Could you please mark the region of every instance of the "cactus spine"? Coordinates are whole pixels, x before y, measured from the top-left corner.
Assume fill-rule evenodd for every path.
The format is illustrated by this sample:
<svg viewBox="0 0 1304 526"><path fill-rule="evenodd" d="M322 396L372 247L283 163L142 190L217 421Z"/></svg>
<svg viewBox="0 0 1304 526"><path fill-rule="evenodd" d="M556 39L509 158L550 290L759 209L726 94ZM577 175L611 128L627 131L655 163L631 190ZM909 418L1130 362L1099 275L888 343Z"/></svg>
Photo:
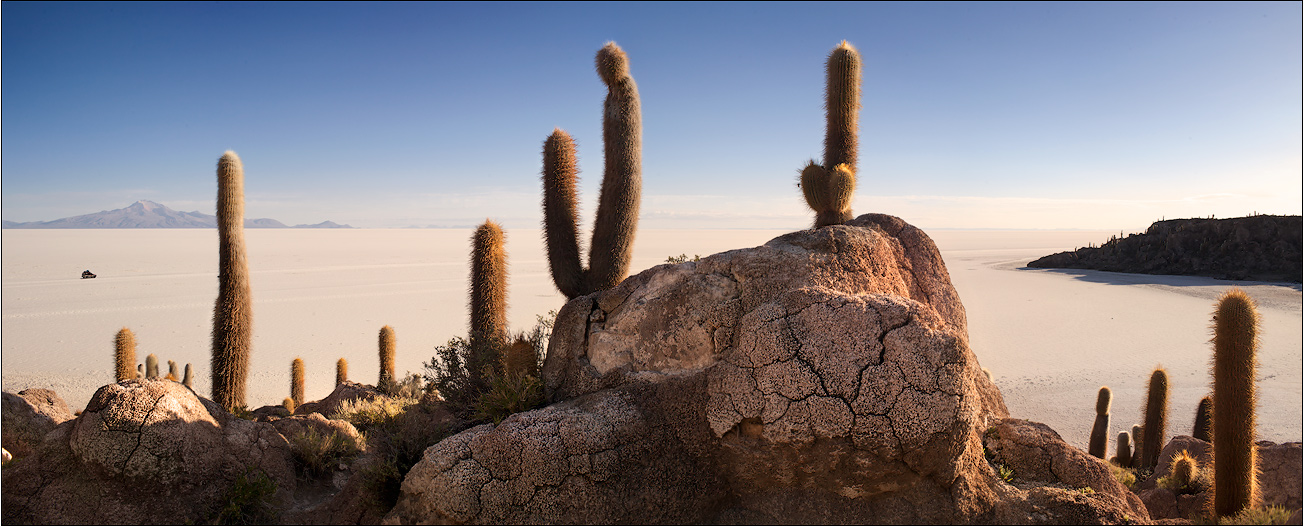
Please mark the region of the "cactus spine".
<svg viewBox="0 0 1304 526"><path fill-rule="evenodd" d="M218 189L217 202L217 218L219 242L219 289L213 317L211 360L213 401L229 411L245 405L245 399L252 330L252 304L243 229L243 172L241 160L234 152L227 150L219 160L217 168Z"/></svg>
<svg viewBox="0 0 1304 526"><path fill-rule="evenodd" d="M138 373L134 370L135 363L135 359L136 344L133 332L128 328L124 327L118 331L115 337L115 381L120 382L136 378Z"/></svg>
<svg viewBox="0 0 1304 526"><path fill-rule="evenodd" d="M183 385L193 390L193 384L192 367L189 363L185 365L184 373L184 377L182 381Z"/></svg>
<svg viewBox="0 0 1304 526"><path fill-rule="evenodd" d="M1137 467L1143 469L1152 470L1157 466L1159 454L1164 444L1169 390L1169 383L1166 370L1161 367L1154 371L1149 381L1147 402L1145 408L1145 420L1142 437L1137 441L1140 448L1140 462Z"/></svg>
<svg viewBox="0 0 1304 526"><path fill-rule="evenodd" d="M385 324L380 330L379 335L379 373L377 387L383 389L388 389L394 384L395 378L395 367L394 363L396 348L396 337L393 328Z"/></svg>
<svg viewBox="0 0 1304 526"><path fill-rule="evenodd" d="M507 343L506 313L507 271L506 255L503 246L504 234L497 223L487 220L484 224L477 228L472 238L470 306L470 354L467 365L468 372L478 386L485 370L499 364L500 353Z"/></svg>
<svg viewBox="0 0 1304 526"><path fill-rule="evenodd" d="M1201 399L1198 405L1192 434L1193 437L1206 442L1212 442L1210 417L1212 409L1212 397L1206 396Z"/></svg>
<svg viewBox="0 0 1304 526"><path fill-rule="evenodd" d="M291 371L291 398L296 406L301 405L304 401L304 379L305 375L304 366L304 361L300 358L296 357L292 362Z"/></svg>
<svg viewBox="0 0 1304 526"><path fill-rule="evenodd" d="M628 57L618 45L610 41L597 54L595 59L597 72L608 88L603 114L604 172L598 209L589 250L589 268L580 266L576 180L577 168L574 141L559 128L545 141L543 178L544 196L545 238L548 248L551 273L558 288L568 299L616 286L628 274L641 199L641 111L637 86L629 71Z"/></svg>
<svg viewBox="0 0 1304 526"><path fill-rule="evenodd" d="M1132 450L1128 432L1124 431L1118 434L1116 446L1116 455L1115 460L1118 466L1129 469L1132 465Z"/></svg>
<svg viewBox="0 0 1304 526"><path fill-rule="evenodd" d="M1214 337L1213 380L1213 415L1214 485L1213 510L1218 517L1230 516L1257 504L1258 495L1254 436L1256 427L1255 410L1256 395L1254 383L1258 342L1259 317L1253 300L1242 290L1233 287L1219 299L1213 322Z"/></svg>
<svg viewBox="0 0 1304 526"><path fill-rule="evenodd" d="M337 362L336 367L336 378L335 385L337 387L347 381L348 363L344 358L340 358Z"/></svg>
<svg viewBox="0 0 1304 526"><path fill-rule="evenodd" d="M812 160L801 172L800 185L807 203L816 213L815 228L842 223L852 218L851 200L856 184L858 150L858 116L860 105L861 60L855 48L844 40L830 53L826 66L826 132L824 144L824 161L822 165Z"/></svg>
<svg viewBox="0 0 1304 526"><path fill-rule="evenodd" d="M1099 391L1096 406L1096 416L1089 442L1089 454L1098 458L1104 459L1107 451L1110 417L1109 413L1113 395L1107 386L1102 386Z"/></svg>
<svg viewBox="0 0 1304 526"><path fill-rule="evenodd" d="M153 353L147 355L145 364L146 370L145 378L149 379L158 379L158 359Z"/></svg>

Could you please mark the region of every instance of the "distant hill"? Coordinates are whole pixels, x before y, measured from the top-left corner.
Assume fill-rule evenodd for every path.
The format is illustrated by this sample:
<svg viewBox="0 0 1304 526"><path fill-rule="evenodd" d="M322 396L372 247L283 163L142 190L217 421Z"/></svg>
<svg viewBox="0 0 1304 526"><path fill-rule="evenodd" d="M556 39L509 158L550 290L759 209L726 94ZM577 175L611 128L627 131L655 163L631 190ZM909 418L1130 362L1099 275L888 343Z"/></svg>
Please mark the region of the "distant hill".
<svg viewBox="0 0 1304 526"><path fill-rule="evenodd" d="M1027 264L1034 268L1072 268L1134 273L1207 276L1221 279L1301 282L1304 271L1304 227L1301 216L1258 215L1247 217L1224 219L1178 219L1155 222L1142 234L1134 234L1123 238L1113 237L1098 247L1087 247L1046 256Z"/></svg>
<svg viewBox="0 0 1304 526"><path fill-rule="evenodd" d="M84 229L107 228L216 228L216 217L195 211L189 212L179 212L161 204L145 200L140 200L125 208L41 222L23 222L3 221L3 229ZM328 221L313 225L298 225L290 227L277 220L265 218L252 219L246 218L244 224L245 228L354 228L348 225L341 225Z"/></svg>

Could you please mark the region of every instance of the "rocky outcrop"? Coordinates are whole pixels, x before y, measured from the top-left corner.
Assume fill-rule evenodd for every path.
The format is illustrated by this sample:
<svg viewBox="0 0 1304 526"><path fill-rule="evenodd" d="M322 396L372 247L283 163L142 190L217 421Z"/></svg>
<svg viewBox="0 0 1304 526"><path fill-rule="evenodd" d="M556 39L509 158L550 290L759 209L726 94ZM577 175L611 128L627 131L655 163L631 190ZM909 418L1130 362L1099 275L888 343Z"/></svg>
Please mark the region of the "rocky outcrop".
<svg viewBox="0 0 1304 526"><path fill-rule="evenodd" d="M295 476L288 444L272 425L235 418L179 383L163 380L131 380L105 386L97 391L81 416L58 426L48 434L33 457L3 471L4 521L23 523L126 523L157 524L195 522L210 519L228 499L235 481L249 474L268 477L275 485L275 494L265 496L271 501L285 503L294 490Z"/></svg>
<svg viewBox="0 0 1304 526"><path fill-rule="evenodd" d="M53 391L46 389L28 389L15 394L4 392L0 401L0 438L4 449L17 458L25 457L33 453L47 434L59 424L72 419L74 415L64 401Z"/></svg>
<svg viewBox="0 0 1304 526"><path fill-rule="evenodd" d="M461 432L430 448L405 479L398 504L385 520L390 523L471 522L718 522L731 523L816 522L936 522L1025 523L1146 521L1146 509L1111 477L1105 464L1070 447L1045 427L1011 419L995 386L983 373L968 343L965 313L935 246L923 232L891 216L868 214L846 224L788 234L759 247L721 253L694 262L654 267L609 290L574 299L559 312L542 374L552 406ZM1003 481L984 454L985 434L993 458L1025 470L1017 485Z"/></svg>
<svg viewBox="0 0 1304 526"><path fill-rule="evenodd" d="M1183 450L1196 459L1202 470L1213 469L1214 461L1212 444L1189 436L1180 435L1174 437L1162 450L1159 462L1153 475L1137 486L1138 494L1148 509L1153 519L1191 519L1205 516L1207 502L1210 497L1207 491L1183 494L1158 486L1158 481L1170 475L1172 459ZM1269 441L1258 441L1256 457L1259 474L1257 478L1259 500L1265 506L1280 506L1290 510L1300 510L1302 505L1301 494L1304 490L1301 479L1304 468L1304 456L1300 442L1276 443ZM1210 483L1213 474L1208 473Z"/></svg>
<svg viewBox="0 0 1304 526"><path fill-rule="evenodd" d="M1304 230L1301 216L1256 215L1248 217L1225 219L1179 219L1154 222L1145 233L1113 238L1098 247L1086 247L1047 256L1027 264L1033 268L1072 268L1134 273L1207 276L1222 279L1301 282L1304 271Z"/></svg>
<svg viewBox="0 0 1304 526"><path fill-rule="evenodd" d="M346 402L352 402L358 400L371 401L385 396L374 386L347 381L335 387L333 392L321 401L306 402L295 408L294 415L305 415L313 413L319 413L329 417L333 416Z"/></svg>

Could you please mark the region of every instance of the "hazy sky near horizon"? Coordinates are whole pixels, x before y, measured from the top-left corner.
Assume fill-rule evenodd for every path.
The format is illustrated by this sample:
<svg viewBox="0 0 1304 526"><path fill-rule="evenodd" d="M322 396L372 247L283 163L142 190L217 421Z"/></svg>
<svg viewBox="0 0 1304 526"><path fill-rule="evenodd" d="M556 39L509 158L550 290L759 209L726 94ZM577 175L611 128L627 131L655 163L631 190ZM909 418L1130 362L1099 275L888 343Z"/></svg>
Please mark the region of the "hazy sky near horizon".
<svg viewBox="0 0 1304 526"><path fill-rule="evenodd" d="M569 131L579 144L584 228L589 228L602 174L601 107L606 90L593 70L594 53L612 39L628 52L643 111L643 228L804 228L813 218L795 185L798 168L822 154L824 60L843 38L859 49L864 65L858 186L853 211L891 213L924 228L1024 228L1139 229L1160 218L1301 213L1301 3L666 3L0 3L0 77L3 219L17 221L51 220L153 200L182 211L214 212L215 163L225 149L237 151L246 166L246 217L271 217L289 224L332 221L366 227L474 225L490 217L512 229L539 225L541 144L555 126Z"/></svg>

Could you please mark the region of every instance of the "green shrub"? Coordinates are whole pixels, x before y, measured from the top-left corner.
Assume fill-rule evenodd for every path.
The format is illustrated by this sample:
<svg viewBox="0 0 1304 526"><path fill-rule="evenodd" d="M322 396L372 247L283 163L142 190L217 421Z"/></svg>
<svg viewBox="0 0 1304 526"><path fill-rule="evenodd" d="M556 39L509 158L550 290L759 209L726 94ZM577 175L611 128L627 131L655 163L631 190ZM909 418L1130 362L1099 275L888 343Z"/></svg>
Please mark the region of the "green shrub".
<svg viewBox="0 0 1304 526"><path fill-rule="evenodd" d="M364 467L361 472L363 487L371 504L380 509L389 510L396 504L402 482L407 473L422 457L426 449L448 436L451 430L444 426L431 406L418 403L411 399L379 399L370 403L363 403L349 409L348 414L360 430L364 429L368 451L376 456L377 461Z"/></svg>
<svg viewBox="0 0 1304 526"><path fill-rule="evenodd" d="M471 351L470 341L461 337L453 337L444 345L436 346L436 355L428 362L424 363L425 371L424 377L428 384L428 389L438 393L450 411L462 418L487 421L487 417L481 414L497 414L501 411L491 408L526 407L512 402L510 393L514 391L523 395L530 393L524 386L524 379L505 382L501 373L488 366L482 375L470 375L467 366ZM529 331L520 335L534 347L540 369L557 314L555 310L536 316L536 325ZM494 391L498 391L494 399L481 402L481 397L488 396ZM519 389L512 389L510 384L518 384ZM521 396L521 402L530 401ZM486 408L485 413L480 410L482 405ZM540 398L542 392L540 383Z"/></svg>
<svg viewBox="0 0 1304 526"><path fill-rule="evenodd" d="M1292 511L1281 506L1273 506L1265 508L1248 508L1231 517L1222 519L1218 524L1231 525L1283 525L1288 524Z"/></svg>
<svg viewBox="0 0 1304 526"><path fill-rule="evenodd" d="M1110 462L1109 466L1114 479L1129 489L1133 488L1137 481L1137 477L1133 469L1121 467Z"/></svg>
<svg viewBox="0 0 1304 526"><path fill-rule="evenodd" d="M330 418L347 421L362 433L367 433L378 428L384 429L392 426L395 419L402 415L409 407L418 403L417 399L394 397L381 397L371 400L357 399L344 402Z"/></svg>
<svg viewBox="0 0 1304 526"><path fill-rule="evenodd" d="M684 263L690 260L686 254L681 253L679 256L674 256L668 257L665 263L673 264L677 264ZM700 261L700 255L695 254L691 260L695 262Z"/></svg>
<svg viewBox="0 0 1304 526"><path fill-rule="evenodd" d="M356 455L360 450L354 442L334 431L323 433L309 426L306 430L295 433L289 438L292 453L300 474L309 477L319 477L331 473L340 462Z"/></svg>
<svg viewBox="0 0 1304 526"><path fill-rule="evenodd" d="M251 468L237 478L226 496L225 502L212 520L213 524L253 525L258 524L269 524L279 522L278 511L272 502L277 489L275 483L262 471Z"/></svg>
<svg viewBox="0 0 1304 526"><path fill-rule="evenodd" d="M492 375L490 379L490 390L482 395L476 404L475 419L479 421L492 421L495 425L512 414L526 411L539 407L544 401L543 385L537 377L523 374L509 374L507 375Z"/></svg>

